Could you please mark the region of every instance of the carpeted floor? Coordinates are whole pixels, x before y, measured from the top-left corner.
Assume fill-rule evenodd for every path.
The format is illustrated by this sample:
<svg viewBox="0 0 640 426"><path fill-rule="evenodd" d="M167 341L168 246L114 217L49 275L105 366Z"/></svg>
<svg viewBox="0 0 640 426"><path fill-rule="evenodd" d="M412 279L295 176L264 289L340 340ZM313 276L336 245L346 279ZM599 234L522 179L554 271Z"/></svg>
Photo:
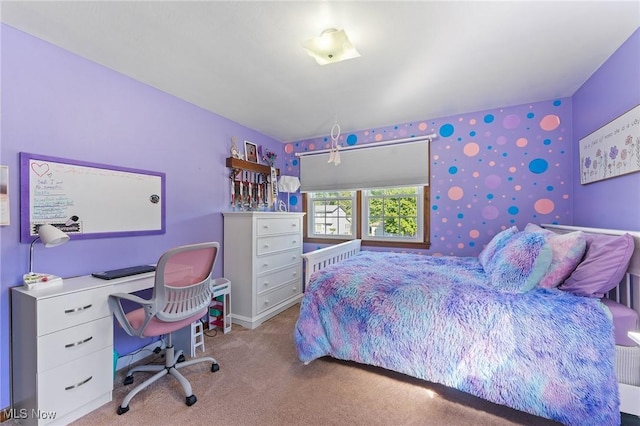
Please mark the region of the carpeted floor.
<svg viewBox="0 0 640 426"><path fill-rule="evenodd" d="M136 385L123 386L122 381L126 370L120 370L114 384L113 401L77 421L72 425L173 425L180 424L203 425L213 424L232 425L549 425L557 423L484 401L458 391L384 370L330 359L321 359L304 366L297 358L293 340L293 329L300 307L296 305L253 330L234 325L231 333L208 336L205 340L206 354L216 357L221 370L213 374L208 363L193 366L182 370L191 383L198 402L189 408L185 404L182 389L173 378L166 377L140 393L131 402L129 412L120 416L115 413L125 394ZM163 362L158 354L145 361ZM139 373L138 380L144 380L145 373Z"/></svg>

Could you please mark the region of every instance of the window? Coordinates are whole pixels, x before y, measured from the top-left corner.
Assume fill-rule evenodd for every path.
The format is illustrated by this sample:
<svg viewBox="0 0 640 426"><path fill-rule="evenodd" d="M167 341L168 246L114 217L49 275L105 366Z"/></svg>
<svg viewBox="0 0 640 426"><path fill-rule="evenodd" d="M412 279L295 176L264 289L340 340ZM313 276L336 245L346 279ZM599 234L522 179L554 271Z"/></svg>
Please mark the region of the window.
<svg viewBox="0 0 640 426"><path fill-rule="evenodd" d="M428 234L428 210L424 207L429 205L428 186L417 186L353 191L319 192L308 192L303 199L303 209L307 213L305 241L321 243L343 241L359 238L363 240L363 245L416 248L429 248Z"/></svg>
<svg viewBox="0 0 640 426"><path fill-rule="evenodd" d="M305 209L308 217L308 236L316 238L329 238L350 239L354 239L355 209L354 209L356 191L341 191L339 192L318 192L306 194L309 201L307 204L309 208Z"/></svg>

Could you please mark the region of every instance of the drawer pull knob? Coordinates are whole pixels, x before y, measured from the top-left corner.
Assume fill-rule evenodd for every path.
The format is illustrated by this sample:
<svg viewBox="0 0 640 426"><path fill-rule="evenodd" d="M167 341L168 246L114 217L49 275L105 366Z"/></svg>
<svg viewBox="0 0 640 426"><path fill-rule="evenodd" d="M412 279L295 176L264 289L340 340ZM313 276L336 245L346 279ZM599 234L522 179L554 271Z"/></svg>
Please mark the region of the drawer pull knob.
<svg viewBox="0 0 640 426"><path fill-rule="evenodd" d="M267 300L265 300L264 305L268 305L269 303L269 301Z"/></svg>
<svg viewBox="0 0 640 426"><path fill-rule="evenodd" d="M292 244L298 243L297 242L297 240L292 240Z"/></svg>
<svg viewBox="0 0 640 426"><path fill-rule="evenodd" d="M264 286L268 286L269 284L268 280L267 282L266 280L264 283Z"/></svg>
<svg viewBox="0 0 640 426"><path fill-rule="evenodd" d="M270 227L268 225L264 225L263 227L264 229L268 229Z"/></svg>
<svg viewBox="0 0 640 426"><path fill-rule="evenodd" d="M269 248L269 246L270 245L266 244L262 247L267 248Z"/></svg>
<svg viewBox="0 0 640 426"><path fill-rule="evenodd" d="M92 308L92 304L90 304L85 306L67 310L64 311L65 314L67 314L82 311L90 308L91 306Z"/></svg>
<svg viewBox="0 0 640 426"><path fill-rule="evenodd" d="M90 377L83 381L71 386L65 387L65 390L70 390L76 388L85 384L91 380L92 378L92 376L90 376Z"/></svg>
<svg viewBox="0 0 640 426"><path fill-rule="evenodd" d="M263 267L268 267L269 265L269 263L265 263L264 262Z"/></svg>
<svg viewBox="0 0 640 426"><path fill-rule="evenodd" d="M85 339L74 343L70 343L65 345L65 348L68 348L76 346L89 342L93 337L91 336Z"/></svg>
<svg viewBox="0 0 640 426"><path fill-rule="evenodd" d="M297 272L293 272L292 276L295 276L293 277L297 276Z"/></svg>

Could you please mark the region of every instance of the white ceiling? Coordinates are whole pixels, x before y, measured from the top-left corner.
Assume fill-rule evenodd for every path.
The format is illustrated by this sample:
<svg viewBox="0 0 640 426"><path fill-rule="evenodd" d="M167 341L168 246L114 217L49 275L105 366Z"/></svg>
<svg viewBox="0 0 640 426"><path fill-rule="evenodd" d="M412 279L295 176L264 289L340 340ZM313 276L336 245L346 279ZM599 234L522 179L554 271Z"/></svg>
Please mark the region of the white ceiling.
<svg viewBox="0 0 640 426"><path fill-rule="evenodd" d="M0 15L2 22L286 143L329 134L336 117L344 133L572 95L640 25L640 0L627 1L352 1L2 1ZM330 27L345 29L362 57L331 65L320 66L302 49L302 43Z"/></svg>

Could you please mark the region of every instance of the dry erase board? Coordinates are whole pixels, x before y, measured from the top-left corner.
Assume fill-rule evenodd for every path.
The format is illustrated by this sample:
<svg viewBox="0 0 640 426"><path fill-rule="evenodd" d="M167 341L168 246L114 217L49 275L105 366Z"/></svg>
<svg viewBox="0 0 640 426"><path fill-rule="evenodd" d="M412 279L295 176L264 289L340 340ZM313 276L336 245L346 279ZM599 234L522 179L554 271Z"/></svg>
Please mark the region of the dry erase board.
<svg viewBox="0 0 640 426"><path fill-rule="evenodd" d="M165 173L155 172L25 153L20 153L21 177L21 242L31 242L37 235L37 228L43 224L52 224L65 232L72 238L95 238L140 235L161 234L165 232Z"/></svg>

